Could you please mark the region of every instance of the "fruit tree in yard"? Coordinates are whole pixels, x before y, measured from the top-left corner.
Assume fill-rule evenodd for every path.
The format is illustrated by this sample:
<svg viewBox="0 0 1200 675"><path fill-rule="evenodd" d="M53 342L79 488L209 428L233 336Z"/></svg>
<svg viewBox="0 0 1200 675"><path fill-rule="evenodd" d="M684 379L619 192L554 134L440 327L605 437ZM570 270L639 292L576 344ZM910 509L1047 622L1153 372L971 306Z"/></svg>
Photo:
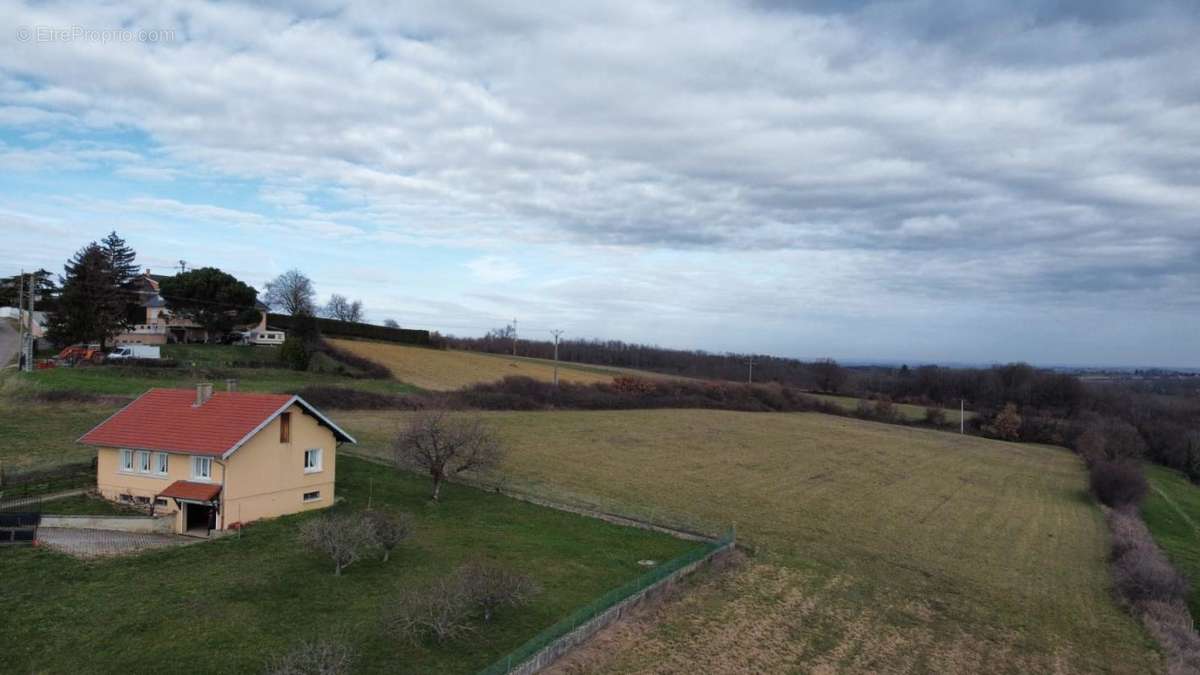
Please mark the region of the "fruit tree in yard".
<svg viewBox="0 0 1200 675"><path fill-rule="evenodd" d="M449 477L466 471L491 469L498 466L504 456L504 447L497 436L479 417L458 415L443 410L433 411L422 411L413 416L405 429L399 434L394 446L395 461L400 465L428 472L433 482L432 500L438 500L442 483Z"/></svg>

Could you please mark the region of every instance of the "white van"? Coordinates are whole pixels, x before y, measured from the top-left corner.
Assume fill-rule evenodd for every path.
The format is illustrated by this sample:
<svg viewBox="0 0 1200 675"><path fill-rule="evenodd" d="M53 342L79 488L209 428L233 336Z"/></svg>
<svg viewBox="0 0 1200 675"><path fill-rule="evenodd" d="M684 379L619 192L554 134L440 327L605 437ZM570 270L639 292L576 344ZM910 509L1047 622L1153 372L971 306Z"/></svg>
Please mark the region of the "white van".
<svg viewBox="0 0 1200 675"><path fill-rule="evenodd" d="M137 359L161 359L160 347L156 345L126 345L116 349L108 354L106 358L110 360Z"/></svg>

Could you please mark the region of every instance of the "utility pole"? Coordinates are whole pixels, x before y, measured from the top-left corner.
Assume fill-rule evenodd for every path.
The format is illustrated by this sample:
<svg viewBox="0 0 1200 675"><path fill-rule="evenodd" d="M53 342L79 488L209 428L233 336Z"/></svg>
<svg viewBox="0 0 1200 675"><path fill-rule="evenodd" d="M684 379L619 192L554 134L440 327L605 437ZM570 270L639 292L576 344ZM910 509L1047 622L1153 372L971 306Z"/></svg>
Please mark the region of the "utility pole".
<svg viewBox="0 0 1200 675"><path fill-rule="evenodd" d="M960 434L965 434L965 399L960 399Z"/></svg>
<svg viewBox="0 0 1200 675"><path fill-rule="evenodd" d="M186 261L182 259L178 260L179 264L180 272L181 274L186 272Z"/></svg>
<svg viewBox="0 0 1200 675"><path fill-rule="evenodd" d="M512 325L513 330L512 333L512 354L515 358L517 350L517 319L514 317Z"/></svg>
<svg viewBox="0 0 1200 675"><path fill-rule="evenodd" d="M554 337L554 370L553 381L555 386L558 386L559 382L558 365L558 349L560 336L564 331L557 329L551 331Z"/></svg>
<svg viewBox="0 0 1200 675"><path fill-rule="evenodd" d="M23 268L20 273L17 299L18 321L18 370L23 370L24 346L25 341L24 334L25 324L23 312L24 302L24 280L25 276Z"/></svg>
<svg viewBox="0 0 1200 675"><path fill-rule="evenodd" d="M752 356L746 362L749 369L748 374L748 378L747 383L752 385L753 381L753 372L754 360Z"/></svg>
<svg viewBox="0 0 1200 675"><path fill-rule="evenodd" d="M33 369L34 343L33 327L34 323L33 314L36 291L36 274L31 274L29 278L29 283L25 285L28 295L28 322L24 334L24 339L20 346L23 357L24 372L32 372Z"/></svg>

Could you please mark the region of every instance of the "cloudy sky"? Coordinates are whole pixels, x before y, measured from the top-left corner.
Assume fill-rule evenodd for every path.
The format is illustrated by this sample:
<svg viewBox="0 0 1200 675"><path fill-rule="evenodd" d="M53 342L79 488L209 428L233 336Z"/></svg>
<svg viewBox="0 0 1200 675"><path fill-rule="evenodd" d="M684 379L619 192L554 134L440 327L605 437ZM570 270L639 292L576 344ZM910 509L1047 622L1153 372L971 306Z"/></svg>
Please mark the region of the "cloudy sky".
<svg viewBox="0 0 1200 675"><path fill-rule="evenodd" d="M256 285L293 266L310 274L322 297L334 292L364 299L370 319L473 335L517 316L524 336L546 337L546 330L686 347L848 359L1200 366L1200 3L1147 1L815 0L808 2L414 2L269 4L134 2L84 4L0 2L0 275L35 266L57 269L75 249L115 228L137 248L143 265L165 272L179 261L221 267Z"/></svg>

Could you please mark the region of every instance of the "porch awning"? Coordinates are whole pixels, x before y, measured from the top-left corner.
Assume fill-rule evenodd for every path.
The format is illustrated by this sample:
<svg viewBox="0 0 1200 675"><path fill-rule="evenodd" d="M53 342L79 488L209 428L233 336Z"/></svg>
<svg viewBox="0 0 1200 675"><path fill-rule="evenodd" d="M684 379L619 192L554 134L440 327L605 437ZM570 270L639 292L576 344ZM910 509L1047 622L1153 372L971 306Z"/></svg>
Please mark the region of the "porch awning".
<svg viewBox="0 0 1200 675"><path fill-rule="evenodd" d="M174 482L157 496L162 497L168 497L183 500L201 502L210 502L215 501L221 490L221 485L180 480Z"/></svg>

